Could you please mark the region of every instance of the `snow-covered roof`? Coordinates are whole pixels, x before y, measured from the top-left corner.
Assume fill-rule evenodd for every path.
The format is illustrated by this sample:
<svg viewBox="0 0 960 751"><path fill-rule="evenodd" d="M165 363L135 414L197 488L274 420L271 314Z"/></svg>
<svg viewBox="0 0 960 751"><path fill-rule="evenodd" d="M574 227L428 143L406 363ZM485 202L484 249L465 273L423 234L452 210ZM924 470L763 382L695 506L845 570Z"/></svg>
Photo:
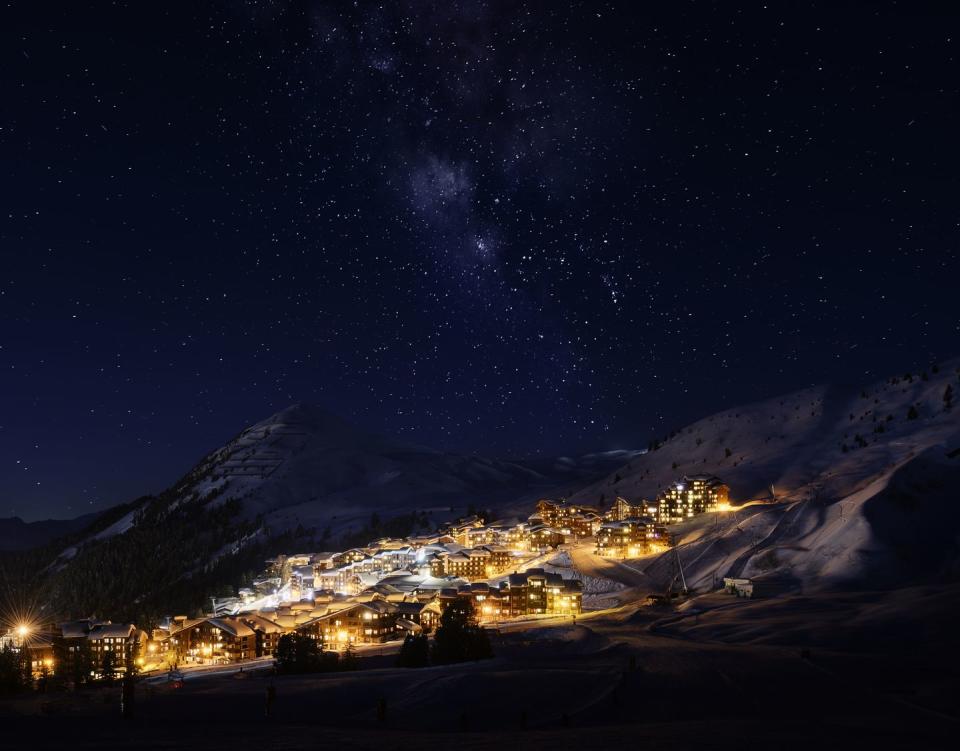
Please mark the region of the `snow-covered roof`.
<svg viewBox="0 0 960 751"><path fill-rule="evenodd" d="M137 633L136 627L132 624L120 624L106 623L94 626L87 635L87 638L91 640L98 640L108 638L120 638L127 639L135 637Z"/></svg>

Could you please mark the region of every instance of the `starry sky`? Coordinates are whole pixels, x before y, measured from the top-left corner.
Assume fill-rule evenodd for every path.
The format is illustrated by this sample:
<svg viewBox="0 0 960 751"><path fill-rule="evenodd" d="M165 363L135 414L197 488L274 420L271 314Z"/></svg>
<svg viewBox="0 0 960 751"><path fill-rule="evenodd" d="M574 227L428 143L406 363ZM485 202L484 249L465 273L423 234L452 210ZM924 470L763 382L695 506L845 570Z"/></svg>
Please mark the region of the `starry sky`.
<svg viewBox="0 0 960 751"><path fill-rule="evenodd" d="M960 10L944 2L515 2L455 0L249 2L8 2L0 12L0 192L0 515L71 517L161 489L245 426L297 401L316 402L363 426L441 448L505 455L566 453L636 446L710 412L816 383L867 380L957 354L960 118Z"/></svg>

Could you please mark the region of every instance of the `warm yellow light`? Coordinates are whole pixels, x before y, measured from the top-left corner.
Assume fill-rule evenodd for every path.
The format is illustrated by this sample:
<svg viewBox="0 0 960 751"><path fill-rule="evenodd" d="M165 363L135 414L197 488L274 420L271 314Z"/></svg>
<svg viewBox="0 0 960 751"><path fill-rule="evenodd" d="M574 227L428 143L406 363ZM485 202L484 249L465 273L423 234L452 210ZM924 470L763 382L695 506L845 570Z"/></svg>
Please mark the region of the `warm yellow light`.
<svg viewBox="0 0 960 751"><path fill-rule="evenodd" d="M348 632L344 630L337 631L337 638L339 642L346 642L348 639Z"/></svg>
<svg viewBox="0 0 960 751"><path fill-rule="evenodd" d="M158 646L154 643L150 643L148 646L148 651L152 653L156 652Z"/></svg>
<svg viewBox="0 0 960 751"><path fill-rule="evenodd" d="M731 507L729 503L720 503L717 508L719 512L727 512L731 510Z"/></svg>
<svg viewBox="0 0 960 751"><path fill-rule="evenodd" d="M20 624L17 629L17 634L20 638L24 638L29 634L30 630L29 626L24 624Z"/></svg>
<svg viewBox="0 0 960 751"><path fill-rule="evenodd" d="M49 658L48 658L44 660L44 662L45 666L49 668L53 666L53 659Z"/></svg>

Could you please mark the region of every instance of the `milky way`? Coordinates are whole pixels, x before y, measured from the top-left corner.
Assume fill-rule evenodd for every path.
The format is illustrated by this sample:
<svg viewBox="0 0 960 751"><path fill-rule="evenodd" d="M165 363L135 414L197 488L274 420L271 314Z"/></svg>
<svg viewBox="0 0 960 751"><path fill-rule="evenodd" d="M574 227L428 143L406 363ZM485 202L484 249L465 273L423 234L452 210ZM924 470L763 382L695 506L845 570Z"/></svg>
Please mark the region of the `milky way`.
<svg viewBox="0 0 960 751"><path fill-rule="evenodd" d="M562 453L639 445L708 412L818 382L857 381L956 355L958 97L956 11L873 3L808 4L419 2L373 3L301 2L51 4L2 10L3 66L0 141L5 217L0 229L0 394L0 514L70 515L159 489L246 425L296 401L317 402L365 426L443 448L503 454Z"/></svg>

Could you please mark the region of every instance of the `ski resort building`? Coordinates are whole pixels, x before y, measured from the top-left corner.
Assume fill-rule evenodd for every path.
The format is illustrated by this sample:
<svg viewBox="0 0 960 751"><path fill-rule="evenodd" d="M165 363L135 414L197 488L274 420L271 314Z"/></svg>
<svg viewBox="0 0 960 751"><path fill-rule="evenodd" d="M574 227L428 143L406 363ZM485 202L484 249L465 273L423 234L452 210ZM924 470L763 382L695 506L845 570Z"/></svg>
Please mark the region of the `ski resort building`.
<svg viewBox="0 0 960 751"><path fill-rule="evenodd" d="M535 552L545 552L551 548L555 548L566 542L566 535L556 529L543 524L532 525L527 532L527 542L529 550Z"/></svg>
<svg viewBox="0 0 960 751"><path fill-rule="evenodd" d="M470 599L479 622L487 622L512 617L531 615L576 615L582 611L582 583L575 579L565 579L559 574L548 573L540 568L534 568L522 573L510 574L505 581L496 586L483 582L464 585L455 590L443 590L438 598L441 603L448 603L455 599Z"/></svg>
<svg viewBox="0 0 960 751"><path fill-rule="evenodd" d="M666 531L662 526L657 524L652 517L629 517L620 521L609 521L602 524L596 535L596 553L601 556L619 558L635 558L650 552L653 546L666 543Z"/></svg>
<svg viewBox="0 0 960 751"><path fill-rule="evenodd" d="M113 653L113 666L118 673L122 673L130 662L136 659L142 646L147 640L147 634L132 624L115 624L109 621L99 621L90 619L61 623L51 637L52 652L57 652L53 659L62 659L69 663L76 659L80 651L87 651L93 668L98 671L104 663L104 654Z"/></svg>
<svg viewBox="0 0 960 751"><path fill-rule="evenodd" d="M699 514L715 512L729 504L729 488L717 477L705 474L685 476L657 497L656 521L662 524L673 524L682 522Z"/></svg>
<svg viewBox="0 0 960 751"><path fill-rule="evenodd" d="M510 551L500 546L489 545L477 548L466 549L455 552L440 552L433 560L431 564L431 573L433 577L455 576L471 581L489 578L508 570L512 562L512 557Z"/></svg>
<svg viewBox="0 0 960 751"><path fill-rule="evenodd" d="M401 609L395 604L377 598L366 602L354 602L313 619L297 628L298 632L320 640L326 646L337 649L343 649L352 644L375 643L384 642L398 635L397 624ZM408 621L413 613L404 613ZM417 614L420 608L416 606Z"/></svg>
<svg viewBox="0 0 960 751"><path fill-rule="evenodd" d="M604 516L607 520L614 521L622 521L633 518L640 518L648 516L655 517L658 504L654 501L642 500L637 503L632 503L623 498L618 496L614 503Z"/></svg>
<svg viewBox="0 0 960 751"><path fill-rule="evenodd" d="M562 502L556 502L544 499L537 503L536 512L529 518L532 523L540 522L545 525L556 529L566 535L570 535L576 538L585 538L594 535L601 520L596 508L588 506L567 504Z"/></svg>

